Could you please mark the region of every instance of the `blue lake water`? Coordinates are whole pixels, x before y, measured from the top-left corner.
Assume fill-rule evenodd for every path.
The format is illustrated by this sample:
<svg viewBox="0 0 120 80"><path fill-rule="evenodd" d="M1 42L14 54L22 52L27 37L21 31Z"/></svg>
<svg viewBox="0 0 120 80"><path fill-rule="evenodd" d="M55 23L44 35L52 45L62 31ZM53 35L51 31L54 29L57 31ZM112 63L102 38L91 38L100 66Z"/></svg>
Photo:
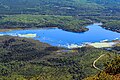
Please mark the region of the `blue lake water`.
<svg viewBox="0 0 120 80"><path fill-rule="evenodd" d="M120 33L115 32L107 30L99 26L100 25L92 24L94 25L90 25L86 27L89 28L89 31L82 33L78 33L68 32L57 28L43 29L23 30L16 30L5 32L0 32L0 34L8 35L17 36L19 34L35 34L38 36L33 38L33 39L38 40L42 42L48 43L54 46L65 46L73 44L81 45L82 43L91 42L99 42L106 39L109 40L113 40L117 38L120 39Z"/></svg>

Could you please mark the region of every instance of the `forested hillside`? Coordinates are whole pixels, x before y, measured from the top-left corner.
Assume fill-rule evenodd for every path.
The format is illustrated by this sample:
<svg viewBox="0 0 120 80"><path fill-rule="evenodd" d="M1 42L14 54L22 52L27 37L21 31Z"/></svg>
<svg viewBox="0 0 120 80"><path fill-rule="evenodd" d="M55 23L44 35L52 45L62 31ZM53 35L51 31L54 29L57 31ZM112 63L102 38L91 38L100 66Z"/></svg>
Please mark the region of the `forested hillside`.
<svg viewBox="0 0 120 80"><path fill-rule="evenodd" d="M120 7L119 6L120 2L117 0L104 0L106 1L100 0L0 0L0 7L1 5L0 10L1 10L0 14L21 14L19 13L24 14L22 13L29 14L49 14L56 15L54 14L59 15L91 15L110 14L115 13L113 14L118 14L119 12Z"/></svg>
<svg viewBox="0 0 120 80"><path fill-rule="evenodd" d="M0 0L1 4L1 8L2 12L0 13L14 14L18 14L23 13L30 14L28 13L33 14L49 14L56 15L54 14L59 15L76 15L80 13L80 12L84 13L84 10L88 11L90 10L101 9L101 6L98 5L94 3L90 3L85 0L63 0L65 1L61 0Z"/></svg>
<svg viewBox="0 0 120 80"><path fill-rule="evenodd" d="M105 69L94 76L83 79L86 80L119 80L120 78L120 56L117 56L110 61L106 63L106 68Z"/></svg>
<svg viewBox="0 0 120 80"><path fill-rule="evenodd" d="M39 42L40 41L35 41L31 39L22 38L6 36L2 36L4 37L0 37L0 79L3 80L17 80L15 79L22 80L80 80L88 76L96 74L96 73L100 71L95 70L92 65L93 61L97 59L97 57L98 57L103 54L110 54L113 58L115 54L116 55L118 55L111 52L100 49L97 49L93 47L89 47L91 46L75 49L67 49L63 48L53 47L47 44ZM104 63L108 61L111 61L111 57L110 59L109 56L105 55L107 56L102 57L100 61L98 63L97 61L97 66L99 66L102 70L104 67Z"/></svg>
<svg viewBox="0 0 120 80"><path fill-rule="evenodd" d="M93 23L88 20L82 19L83 20L79 19L75 18L76 17L68 16L63 16L47 15L11 15L9 16L3 16L0 20L0 29L12 29L19 28L23 29L30 28L36 28L51 27L57 27L64 30L74 32L84 32L88 30L85 26L88 26L86 25Z"/></svg>

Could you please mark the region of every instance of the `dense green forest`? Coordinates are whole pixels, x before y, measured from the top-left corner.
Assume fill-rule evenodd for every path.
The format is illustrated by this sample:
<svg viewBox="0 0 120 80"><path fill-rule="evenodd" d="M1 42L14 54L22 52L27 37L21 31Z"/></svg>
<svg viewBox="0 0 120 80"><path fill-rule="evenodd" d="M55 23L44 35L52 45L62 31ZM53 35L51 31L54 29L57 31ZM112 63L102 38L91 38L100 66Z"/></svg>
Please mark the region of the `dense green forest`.
<svg viewBox="0 0 120 80"><path fill-rule="evenodd" d="M1 15L3 12L3 14L7 13L5 14L21 14L19 13L26 14L41 14L56 15L78 15L79 13L83 14L84 13L89 14L91 13L86 13L87 10L87 12L91 12L92 15L91 9L92 11L93 9L96 13L98 12L102 9L104 8L104 7L100 5L90 1L86 0L63 0L65 1L61 0L16 0L18 1L14 0L0 0L1 4L1 11L2 9Z"/></svg>
<svg viewBox="0 0 120 80"><path fill-rule="evenodd" d="M85 26L91 23L93 23L88 20L83 19L81 20L71 16L61 16L45 15L12 15L8 16L10 15L1 17L0 22L0 27L1 29L10 28L14 28L12 29L17 28L23 28L21 29L28 28L36 28L51 27L57 27L64 30L68 31L77 32L84 32L88 30Z"/></svg>
<svg viewBox="0 0 120 80"><path fill-rule="evenodd" d="M15 79L22 80L80 80L88 76L93 75L94 75L99 72L99 71L93 68L92 64L94 60L98 57L103 54L110 54L114 59L114 56L118 55L117 53L111 52L101 49L97 49L93 47L89 46L76 49L70 49L55 47L53 47L47 44L39 42L40 41L35 41L31 39L22 38L6 36L2 36L4 37L0 37L0 79L5 80L17 80ZM111 57L110 59L109 56L105 55L96 65L98 66L102 69L104 69L104 65L107 61L111 61Z"/></svg>
<svg viewBox="0 0 120 80"><path fill-rule="evenodd" d="M84 79L85 80L119 80L120 79L119 75L120 76L119 72L120 74L120 56L115 56L111 61L107 62L105 66L107 67L105 69L94 76L89 77Z"/></svg>
<svg viewBox="0 0 120 80"><path fill-rule="evenodd" d="M98 15L102 14L106 15L110 15L114 14L119 15L120 9L119 4L120 4L119 0L104 0L106 1L100 0L63 0L65 1L61 0L0 0L0 7L1 5L0 9L1 11L0 13L3 14L25 14L23 13L28 14L42 14L59 15Z"/></svg>

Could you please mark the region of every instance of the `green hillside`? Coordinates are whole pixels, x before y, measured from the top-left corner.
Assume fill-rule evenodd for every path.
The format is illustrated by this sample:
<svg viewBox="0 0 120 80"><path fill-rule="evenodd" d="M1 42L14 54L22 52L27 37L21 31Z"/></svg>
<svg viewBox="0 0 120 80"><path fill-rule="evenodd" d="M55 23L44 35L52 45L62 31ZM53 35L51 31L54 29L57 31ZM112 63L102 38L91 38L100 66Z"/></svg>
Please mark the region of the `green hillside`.
<svg viewBox="0 0 120 80"><path fill-rule="evenodd" d="M114 56L114 53L100 49L96 49L92 47L85 47L77 49L67 49L63 48L53 47L47 44L39 42L40 41L35 41L31 39L22 38L5 36L4 37L0 37L0 79L3 80L17 80L15 79L22 80L77 80L75 79L80 80L88 76L96 74L98 71L92 67L92 65L93 61L97 59L97 57L98 57L103 54L108 54L109 52L111 56ZM108 61L110 61L110 58L108 57L103 57L97 64L97 66L101 67L101 69L103 68L103 64Z"/></svg>
<svg viewBox="0 0 120 80"><path fill-rule="evenodd" d="M110 61L106 63L106 68L105 69L94 76L89 77L84 79L85 80L119 80L120 78L120 56L117 56Z"/></svg>
<svg viewBox="0 0 120 80"><path fill-rule="evenodd" d="M0 14L18 14L22 13L23 15L23 13L28 14L44 14L61 15L99 15L103 13L108 14L114 12L117 14L119 11L120 7L118 6L120 3L118 0L105 0L107 1L99 0L0 0L0 7L1 5L0 10L1 10ZM111 12L109 11L114 10Z"/></svg>
<svg viewBox="0 0 120 80"><path fill-rule="evenodd" d="M47 15L6 15L8 16L3 16L0 20L0 29L15 29L22 28L20 29L33 28L37 28L52 27L57 27L64 30L74 32L84 32L88 30L85 26L92 23L93 22L91 22L88 20L82 19L78 19L72 16L63 16Z"/></svg>

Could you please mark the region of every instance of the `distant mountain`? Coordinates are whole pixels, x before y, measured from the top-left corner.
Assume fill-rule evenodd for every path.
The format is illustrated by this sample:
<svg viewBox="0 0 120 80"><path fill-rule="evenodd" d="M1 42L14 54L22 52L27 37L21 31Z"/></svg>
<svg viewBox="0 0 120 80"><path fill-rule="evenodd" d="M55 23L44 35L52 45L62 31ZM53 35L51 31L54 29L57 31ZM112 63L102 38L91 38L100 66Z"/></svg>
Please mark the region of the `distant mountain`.
<svg viewBox="0 0 120 80"><path fill-rule="evenodd" d="M114 11L120 11L120 0L90 0L88 1L95 2L97 4L98 4L105 7L106 9L110 9Z"/></svg>
<svg viewBox="0 0 120 80"><path fill-rule="evenodd" d="M116 15L117 14L120 12L120 6L119 8L120 3L119 0L0 0L0 14L18 14L22 13L23 15L23 13L28 14L45 14L62 15L99 15L104 13L106 14L111 13L112 15L113 11Z"/></svg>

